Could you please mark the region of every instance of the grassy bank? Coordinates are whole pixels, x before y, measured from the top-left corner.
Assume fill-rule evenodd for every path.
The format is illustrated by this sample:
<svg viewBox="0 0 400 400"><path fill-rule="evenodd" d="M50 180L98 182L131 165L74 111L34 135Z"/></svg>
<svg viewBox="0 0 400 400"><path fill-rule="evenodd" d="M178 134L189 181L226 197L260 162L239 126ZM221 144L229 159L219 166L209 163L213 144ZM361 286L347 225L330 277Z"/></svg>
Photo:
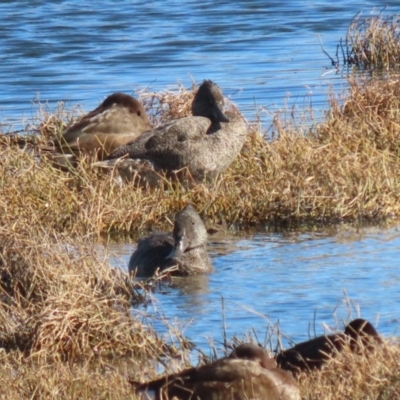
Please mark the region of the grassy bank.
<svg viewBox="0 0 400 400"><path fill-rule="evenodd" d="M249 123L249 136L241 154L231 167L212 184L199 184L189 190L177 184L166 183L168 189L140 189L131 184L121 186L111 174L106 174L92 167L89 160L82 162L77 169L67 173L54 168L51 163L39 155L37 143L43 143L54 129L62 125L59 114L49 115L36 128L41 133L30 151L21 151L13 141L3 137L0 152L0 185L3 195L0 199L0 224L18 229L19 222L29 220L38 221L49 230L72 234L99 234L107 232L134 232L154 226L164 227L165 219L188 202L193 203L212 225L222 219L228 223L253 224L310 221L334 221L396 217L400 215L399 144L399 105L400 83L395 77L390 79L366 81L350 80L350 91L343 98L331 97L330 108L322 122L314 125L305 131L299 131L293 119L276 116L272 130L275 140L269 142ZM159 94L157 115L152 118L161 119L189 114L192 93L181 90L178 94ZM142 94L147 97L152 104L156 95Z"/></svg>
<svg viewBox="0 0 400 400"><path fill-rule="evenodd" d="M111 268L107 261L98 256L93 246L81 245L83 238L71 239L66 236L47 232L45 226L26 224L25 229L18 232L4 227L0 231L0 399L68 399L135 398L127 381L131 378L142 380L146 376L154 376L155 360L185 359L186 342L179 332L174 334L175 340L167 342L157 335L148 325L143 323L143 313L134 318L131 313L131 305L143 301L144 291L138 284L134 284L122 270Z"/></svg>
<svg viewBox="0 0 400 400"><path fill-rule="evenodd" d="M400 350L398 344L390 343L385 343L381 348L375 349L372 354L354 354L347 350L330 360L323 370L304 375L299 378L302 400L318 400L322 399L327 400L346 399L353 400L366 399L387 400L400 398L400 370L398 361L400 354Z"/></svg>
<svg viewBox="0 0 400 400"><path fill-rule="evenodd" d="M249 135L241 154L228 170L212 184L201 184L189 189L166 181L167 188L137 188L132 184L120 185L112 175L91 167L91 160L83 160L76 169L66 172L56 169L39 149L74 116L61 107L53 112L40 112L40 118L31 129L34 135L28 139L11 135L0 136L0 348L0 398L9 399L110 399L135 398L127 382L128 378L141 381L155 376L154 361L161 359L171 371L171 364L183 368L188 362L187 344L179 332L174 345L168 343L130 313L130 304L142 301L143 289L131 283L124 271L112 269L95 251L92 239L107 232L138 233L151 227L169 228L167 219L188 202L193 203L211 226L223 221L228 224L295 223L311 221L375 220L400 216L399 106L400 82L394 77L383 80L349 81L350 91L340 98L331 96L329 110L321 122L300 130L293 116L276 116L270 131L275 140L267 141L254 123L249 125ZM300 378L303 399L387 399L399 396L398 344L386 344L371 357L346 354L332 361L325 370ZM154 106L153 122L188 115L193 94L181 88L178 93L140 94L148 107Z"/></svg>

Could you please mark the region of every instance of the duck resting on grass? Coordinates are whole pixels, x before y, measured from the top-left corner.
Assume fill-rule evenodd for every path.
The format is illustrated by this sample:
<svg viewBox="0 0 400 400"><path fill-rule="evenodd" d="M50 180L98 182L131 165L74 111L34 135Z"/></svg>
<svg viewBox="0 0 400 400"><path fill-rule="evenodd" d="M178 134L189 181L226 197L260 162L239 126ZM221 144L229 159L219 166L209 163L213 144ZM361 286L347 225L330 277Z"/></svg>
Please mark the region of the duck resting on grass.
<svg viewBox="0 0 400 400"><path fill-rule="evenodd" d="M206 179L212 179L227 169L240 152L247 136L247 131L244 119L239 112L226 114L223 110L224 100L221 90L212 80L204 80L194 97L192 104L192 116L177 119L157 128L143 133L129 143L124 145L112 152L105 162L94 163L99 167L115 168L118 163L117 159L124 158L124 168L130 162L133 170L140 169L140 161L147 161L153 165L155 172L163 172L182 181L202 182Z"/></svg>
<svg viewBox="0 0 400 400"><path fill-rule="evenodd" d="M347 343L351 351L356 352L364 351L371 352L374 346L381 343L382 340L376 330L370 322L361 318L357 318L349 323L345 328L344 333L340 333L328 335L320 336L304 342L300 343L289 349L282 351L276 356L276 360L279 367L290 372L295 376L299 375L301 371L307 372L315 369L319 369L331 358L343 350Z"/></svg>
<svg viewBox="0 0 400 400"><path fill-rule="evenodd" d="M142 384L130 381L137 393L142 394L141 398L158 400L175 398L181 400L259 400L300 400L300 395L297 383L291 374L277 368L275 362L264 349L250 343L246 343L238 346L229 356L199 367L192 368L149 382ZM151 393L155 396L150 397Z"/></svg>
<svg viewBox="0 0 400 400"><path fill-rule="evenodd" d="M54 161L60 163L60 166L77 163L77 156L87 155L96 157L101 160L121 146L130 142L143 132L152 128L152 126L143 106L138 100L131 96L123 93L114 93L106 98L97 108L85 115L79 120L65 130L55 143L53 147L45 146L49 150L50 158L52 154L50 150L57 152L53 156Z"/></svg>

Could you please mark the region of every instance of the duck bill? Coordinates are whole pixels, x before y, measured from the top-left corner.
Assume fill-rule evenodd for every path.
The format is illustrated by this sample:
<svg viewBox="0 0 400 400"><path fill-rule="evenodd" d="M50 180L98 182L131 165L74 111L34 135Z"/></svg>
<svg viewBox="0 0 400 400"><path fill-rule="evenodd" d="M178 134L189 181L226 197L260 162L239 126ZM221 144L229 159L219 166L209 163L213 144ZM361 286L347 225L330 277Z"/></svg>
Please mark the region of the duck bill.
<svg viewBox="0 0 400 400"><path fill-rule="evenodd" d="M218 121L221 122L230 122L229 118L224 114L221 108L217 106L216 109L216 116Z"/></svg>
<svg viewBox="0 0 400 400"><path fill-rule="evenodd" d="M187 246L185 238L184 237L179 238L179 240L175 241L175 245L172 250L170 254L167 257L167 259L178 259L182 257L185 251Z"/></svg>

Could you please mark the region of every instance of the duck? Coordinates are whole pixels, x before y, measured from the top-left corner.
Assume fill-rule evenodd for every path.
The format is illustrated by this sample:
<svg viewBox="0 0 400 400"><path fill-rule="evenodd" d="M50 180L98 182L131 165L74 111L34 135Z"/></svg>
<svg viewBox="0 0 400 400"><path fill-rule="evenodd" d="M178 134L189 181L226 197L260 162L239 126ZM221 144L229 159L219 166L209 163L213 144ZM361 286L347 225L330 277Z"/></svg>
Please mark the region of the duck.
<svg viewBox="0 0 400 400"><path fill-rule="evenodd" d="M275 361L269 356L268 352L252 343L245 343L238 346L229 356L219 359L212 363L197 367L190 368L178 373L173 374L142 384L133 381L129 382L134 386L137 393L148 393L153 392L155 400L176 398L180 400L194 399L199 400L216 400L224 399L247 400L255 399L272 400L300 400L300 395L298 384L290 374L277 368Z"/></svg>
<svg viewBox="0 0 400 400"><path fill-rule="evenodd" d="M115 165L115 160L123 157L135 160L146 160L151 162L156 172L162 171L177 178L182 181L186 179L191 180L197 183L212 179L227 169L240 152L247 136L247 130L243 116L238 112L223 113L224 99L222 92L218 85L210 80L204 80L194 97L192 104L192 116L176 119L160 127L144 132L129 143L114 150L106 159L111 165Z"/></svg>
<svg viewBox="0 0 400 400"><path fill-rule="evenodd" d="M121 146L131 141L145 131L152 129L152 125L146 112L143 106L138 100L131 96L123 93L115 93L108 96L98 107L82 117L81 119L66 129L56 143L56 149L59 153L77 155L84 154L94 156L95 154L100 161Z"/></svg>
<svg viewBox="0 0 400 400"><path fill-rule="evenodd" d="M354 352L366 351L371 352L376 344L382 343L382 339L372 324L368 321L361 318L357 318L346 325L344 332L328 335L320 336L298 344L291 348L280 352L276 357L277 364L281 368L292 373L294 376L298 376L302 371L308 372L314 369L321 369L326 362L344 349L346 344L349 344L350 350Z"/></svg>
<svg viewBox="0 0 400 400"><path fill-rule="evenodd" d="M168 270L172 275L179 276L184 276L209 273L214 270L206 249L208 236L207 231L202 220L193 205L188 204L183 210L176 214L173 231L169 233L163 232L155 233L139 241L137 248L131 256L128 267L129 271L137 277L151 277L158 271L162 272Z"/></svg>

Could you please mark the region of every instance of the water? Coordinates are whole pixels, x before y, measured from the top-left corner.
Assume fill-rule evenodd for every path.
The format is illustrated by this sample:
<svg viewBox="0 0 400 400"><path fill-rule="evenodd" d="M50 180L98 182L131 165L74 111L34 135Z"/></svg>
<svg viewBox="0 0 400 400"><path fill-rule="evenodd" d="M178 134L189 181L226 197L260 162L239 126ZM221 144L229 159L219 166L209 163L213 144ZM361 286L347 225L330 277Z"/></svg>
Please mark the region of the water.
<svg viewBox="0 0 400 400"><path fill-rule="evenodd" d="M302 108L305 96L311 96L315 111L326 108L326 95L331 85L337 93L346 88L345 71L336 71L320 48L319 36L327 53L334 57L339 39L344 38L351 18L361 10L363 15L376 14L386 6L386 14L400 13L398 0L366 1L359 0L268 2L260 0L244 1L124 1L100 0L96 2L35 0L30 2L4 1L0 2L0 72L2 87L0 98L0 123L5 131L23 127L37 111L32 102L36 96L53 108L59 100L80 103L86 111L93 109L108 94L118 91L129 93L144 87L157 91L174 87L177 80L189 88L193 78L197 83L206 78L215 80L248 118L252 119L259 108L268 127L270 112L284 108L286 103ZM361 310L361 316L377 323L380 332L391 335L397 332L400 287L397 262L400 248L398 229L361 232L357 235L312 233L294 234L265 234L223 238L221 244L211 237L210 249L216 271L212 275L187 279L154 294L154 307L165 314L166 320L171 324L176 317L186 328L185 332L198 346L206 346L207 339L222 340L223 315L221 301L224 296L224 312L228 337L236 333L241 336L252 328L263 338L268 320L275 324L279 319L282 332L295 341L307 339L310 324L316 311L316 333L322 333L323 323L334 326L336 318L348 317L347 295ZM126 265L134 245L119 245L110 249L123 260L112 259L113 265ZM162 333L166 328L156 321L155 327Z"/></svg>
<svg viewBox="0 0 400 400"><path fill-rule="evenodd" d="M333 234L324 232L302 233L260 233L238 238L234 237L210 238L209 250L215 269L215 273L205 276L181 278L172 286L164 286L153 294L153 301L145 310L151 315L162 315L171 326L176 322L193 342L205 350L210 341L222 342L224 317L228 339L236 334L239 338L253 330L261 342L265 339L269 326L279 323L281 331L286 337L283 342L287 345L291 339L296 342L307 340L310 332L314 336L314 312L315 316L315 333L324 334L324 326L335 327L337 322L360 316L369 320L377 326L380 333L389 336L399 334L400 276L398 272L398 259L400 251L400 227L388 229L369 228L357 230L349 227L343 227ZM109 244L112 265L126 268L135 244ZM159 332L166 332L165 326L160 322L152 322ZM222 296L224 300L224 313L222 309Z"/></svg>
<svg viewBox="0 0 400 400"><path fill-rule="evenodd" d="M32 106L33 98L38 97L52 109L58 101L69 101L73 105L80 103L86 111L93 109L108 94L118 91L130 93L135 89L145 87L155 91L174 87L177 80L189 88L193 78L197 83L206 78L215 80L239 107L248 118L254 118L256 107L265 109L269 112L285 107L285 96L290 96L289 105L297 104L302 109L304 96L311 96L316 112L326 106L326 94L332 84L337 91L346 86L345 80L332 67L330 61L320 48L318 35L328 52L334 57L339 39L344 37L351 18L361 10L365 16L374 10L375 15L386 6L388 13L400 12L399 1L380 1L340 0L333 3L326 1L293 1L288 4L280 2L259 0L245 1L185 1L132 1L121 3L108 0L102 0L92 3L73 0L67 1L35 1L4 1L0 3L1 22L0 27L0 73L2 84L0 99L0 120L5 130L24 126L36 112L36 106Z"/></svg>

